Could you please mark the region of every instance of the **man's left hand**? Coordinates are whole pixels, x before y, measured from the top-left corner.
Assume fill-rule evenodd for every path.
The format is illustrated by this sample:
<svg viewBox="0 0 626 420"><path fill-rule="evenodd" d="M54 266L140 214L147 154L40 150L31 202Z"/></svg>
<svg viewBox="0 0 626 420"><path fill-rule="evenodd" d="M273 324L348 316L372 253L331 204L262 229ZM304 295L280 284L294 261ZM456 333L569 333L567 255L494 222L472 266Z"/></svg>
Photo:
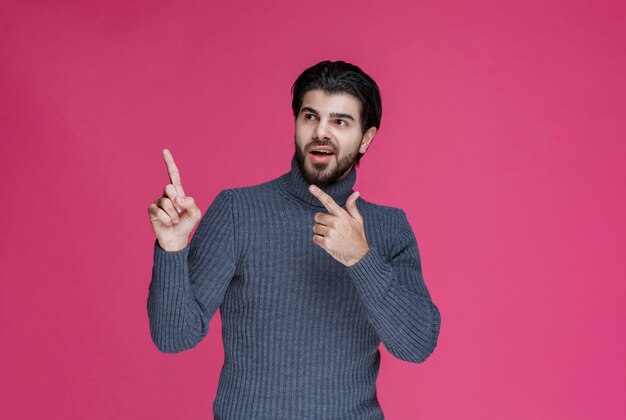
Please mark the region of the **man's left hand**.
<svg viewBox="0 0 626 420"><path fill-rule="evenodd" d="M313 242L325 250L334 258L346 266L354 265L364 257L370 248L366 239L363 219L356 206L356 200L359 196L359 192L355 192L348 197L345 210L340 206L328 194L312 184L309 189L313 195L319 199L329 213L316 213L314 217L315 224L313 226Z"/></svg>

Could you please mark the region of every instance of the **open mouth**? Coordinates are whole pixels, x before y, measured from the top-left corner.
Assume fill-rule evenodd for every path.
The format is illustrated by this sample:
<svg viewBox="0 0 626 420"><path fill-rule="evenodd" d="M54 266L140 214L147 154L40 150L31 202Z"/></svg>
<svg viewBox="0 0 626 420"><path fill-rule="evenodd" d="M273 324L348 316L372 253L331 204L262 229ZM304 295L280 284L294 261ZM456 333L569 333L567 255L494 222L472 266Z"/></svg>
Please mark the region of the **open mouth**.
<svg viewBox="0 0 626 420"><path fill-rule="evenodd" d="M309 153L316 155L317 156L324 156L333 155L333 153L329 151L321 150L313 150Z"/></svg>
<svg viewBox="0 0 626 420"><path fill-rule="evenodd" d="M327 162L332 158L334 154L332 151L324 149L319 149L315 150L311 150L309 153L311 157L312 162L317 163L323 163Z"/></svg>

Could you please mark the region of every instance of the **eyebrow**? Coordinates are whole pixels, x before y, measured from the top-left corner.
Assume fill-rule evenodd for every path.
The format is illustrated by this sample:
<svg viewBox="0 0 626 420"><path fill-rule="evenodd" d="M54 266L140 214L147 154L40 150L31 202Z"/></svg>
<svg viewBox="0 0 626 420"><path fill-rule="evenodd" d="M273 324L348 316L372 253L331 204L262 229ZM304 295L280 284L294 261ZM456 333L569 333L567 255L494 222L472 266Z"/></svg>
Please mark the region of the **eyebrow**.
<svg viewBox="0 0 626 420"><path fill-rule="evenodd" d="M349 114L332 112L329 114L331 118L340 118L349 119L353 121L355 121L354 117L353 116ZM316 115L320 115L318 111L310 107L303 107L300 112L301 113L306 111L312 113Z"/></svg>

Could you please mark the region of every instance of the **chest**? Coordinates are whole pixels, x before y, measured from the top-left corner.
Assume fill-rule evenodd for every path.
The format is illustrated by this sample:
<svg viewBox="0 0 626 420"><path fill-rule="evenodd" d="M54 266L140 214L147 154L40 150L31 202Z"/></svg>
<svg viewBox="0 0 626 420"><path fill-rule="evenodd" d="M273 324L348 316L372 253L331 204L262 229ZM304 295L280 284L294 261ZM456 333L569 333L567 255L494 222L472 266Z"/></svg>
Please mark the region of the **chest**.
<svg viewBox="0 0 626 420"><path fill-rule="evenodd" d="M301 206L294 206L275 211L265 211L260 207L250 212L236 228L240 252L235 276L229 288L229 295L236 296L239 303L265 310L290 306L295 310L302 310L302 307L341 306L358 300L357 292L349 278L347 268L312 240L315 214L323 209ZM380 246L382 240L376 233L379 229L371 229L372 234L368 232L368 224L373 227L374 221L368 221L365 214L366 235L370 245Z"/></svg>

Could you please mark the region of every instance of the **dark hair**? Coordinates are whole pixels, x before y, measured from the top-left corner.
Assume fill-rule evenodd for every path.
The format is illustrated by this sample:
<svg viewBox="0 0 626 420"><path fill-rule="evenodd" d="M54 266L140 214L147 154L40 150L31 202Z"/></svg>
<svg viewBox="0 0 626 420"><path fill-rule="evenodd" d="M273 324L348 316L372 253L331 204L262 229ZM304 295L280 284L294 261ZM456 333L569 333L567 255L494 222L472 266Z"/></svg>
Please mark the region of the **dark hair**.
<svg viewBox="0 0 626 420"><path fill-rule="evenodd" d="M305 70L295 81L291 89L292 95L292 107L295 118L298 118L304 95L308 90L320 89L330 94L337 93L347 93L357 98L361 102L360 122L363 135L371 127L379 128L382 115L381 97L378 86L372 78L355 65L341 61L323 61ZM363 153L359 153L356 159L357 165Z"/></svg>

